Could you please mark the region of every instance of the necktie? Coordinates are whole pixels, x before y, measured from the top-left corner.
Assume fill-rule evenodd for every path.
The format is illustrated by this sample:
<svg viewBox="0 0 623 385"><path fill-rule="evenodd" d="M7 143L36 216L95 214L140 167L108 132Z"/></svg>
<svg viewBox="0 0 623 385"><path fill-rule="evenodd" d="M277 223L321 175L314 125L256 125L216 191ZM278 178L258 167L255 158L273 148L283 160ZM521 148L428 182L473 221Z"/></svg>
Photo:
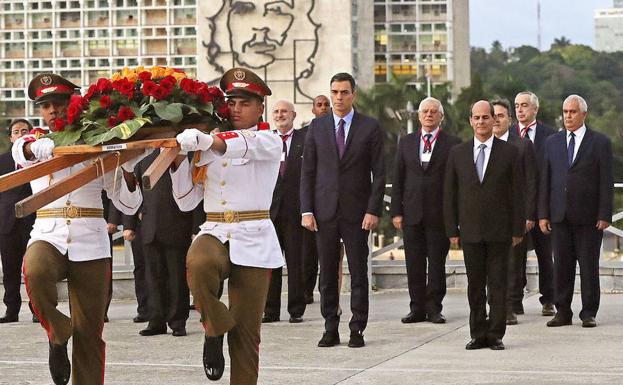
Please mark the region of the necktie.
<svg viewBox="0 0 623 385"><path fill-rule="evenodd" d="M432 144L430 141L432 134L429 133L424 135L424 147L423 152L425 153L432 152Z"/></svg>
<svg viewBox="0 0 623 385"><path fill-rule="evenodd" d="M567 150L568 154L568 164L569 168L572 165L573 161L575 145L575 135L572 131L569 135L570 137L568 146Z"/></svg>
<svg viewBox="0 0 623 385"><path fill-rule="evenodd" d="M520 135L522 139L528 138L529 140L530 138L529 133L531 129L536 126L536 122L533 122L533 123L526 126L522 129Z"/></svg>
<svg viewBox="0 0 623 385"><path fill-rule="evenodd" d="M287 134L283 135L279 134L282 140L283 145L282 146L282 160L280 164L279 172L282 177L284 176L286 168L287 156L287 140L290 136L292 134Z"/></svg>
<svg viewBox="0 0 623 385"><path fill-rule="evenodd" d="M484 144L481 144L477 147L479 148L479 152L477 156L476 163L476 167L479 180L481 182L483 181L484 173L485 152L484 152L486 147L488 147Z"/></svg>
<svg viewBox="0 0 623 385"><path fill-rule="evenodd" d="M340 159L341 159L344 153L345 147L345 132L344 127L345 123L344 119L340 119L336 136L336 142Z"/></svg>

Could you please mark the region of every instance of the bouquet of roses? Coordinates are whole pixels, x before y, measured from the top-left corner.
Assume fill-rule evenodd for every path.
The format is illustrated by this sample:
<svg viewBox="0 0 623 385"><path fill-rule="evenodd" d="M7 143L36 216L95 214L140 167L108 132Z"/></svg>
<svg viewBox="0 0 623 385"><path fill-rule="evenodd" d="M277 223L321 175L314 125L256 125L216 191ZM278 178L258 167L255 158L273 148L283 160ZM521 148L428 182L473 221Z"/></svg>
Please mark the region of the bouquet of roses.
<svg viewBox="0 0 623 385"><path fill-rule="evenodd" d="M185 123L206 123L212 128L225 128L229 112L222 91L203 82L188 78L182 70L157 66L149 69L138 67L132 70L127 68L112 75L111 79L101 78L95 84L91 84L84 96L72 95L66 111L66 117L56 119L53 125L53 131L47 135L59 146L81 143L95 145L115 139L127 140L145 126L170 126Z"/></svg>

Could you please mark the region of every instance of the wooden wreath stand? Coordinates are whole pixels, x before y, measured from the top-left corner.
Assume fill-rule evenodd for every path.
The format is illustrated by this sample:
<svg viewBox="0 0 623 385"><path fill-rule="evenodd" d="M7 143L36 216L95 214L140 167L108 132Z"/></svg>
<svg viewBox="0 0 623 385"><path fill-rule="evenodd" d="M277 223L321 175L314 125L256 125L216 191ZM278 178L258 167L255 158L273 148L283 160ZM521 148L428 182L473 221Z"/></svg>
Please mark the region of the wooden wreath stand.
<svg viewBox="0 0 623 385"><path fill-rule="evenodd" d="M206 124L199 123L174 126L158 126L142 128L132 137L132 141L105 144L100 146L78 145L56 147L53 151L54 156L47 160L36 163L31 166L0 176L0 193L36 179L88 160L92 161L89 165L44 189L16 203L15 208L16 217L21 218L29 215L53 201L81 187L130 160L139 156L147 149L162 149L160 153L144 174L141 182L144 189L148 190L152 189L179 153L180 149L175 138L175 134L187 128L195 128L205 131L209 130Z"/></svg>

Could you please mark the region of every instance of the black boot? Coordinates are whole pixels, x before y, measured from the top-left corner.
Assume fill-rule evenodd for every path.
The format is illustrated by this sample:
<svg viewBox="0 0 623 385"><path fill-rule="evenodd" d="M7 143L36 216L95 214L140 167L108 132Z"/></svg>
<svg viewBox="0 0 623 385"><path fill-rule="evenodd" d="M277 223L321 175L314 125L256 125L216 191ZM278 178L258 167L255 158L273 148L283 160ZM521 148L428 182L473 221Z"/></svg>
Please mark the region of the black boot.
<svg viewBox="0 0 623 385"><path fill-rule="evenodd" d="M223 335L214 337L205 336L203 352L203 360L204 370L208 379L215 381L220 379L224 372L225 363L223 353Z"/></svg>
<svg viewBox="0 0 623 385"><path fill-rule="evenodd" d="M59 345L49 342L49 369L55 385L65 385L69 382L71 371L71 367L67 353L67 342L61 345Z"/></svg>

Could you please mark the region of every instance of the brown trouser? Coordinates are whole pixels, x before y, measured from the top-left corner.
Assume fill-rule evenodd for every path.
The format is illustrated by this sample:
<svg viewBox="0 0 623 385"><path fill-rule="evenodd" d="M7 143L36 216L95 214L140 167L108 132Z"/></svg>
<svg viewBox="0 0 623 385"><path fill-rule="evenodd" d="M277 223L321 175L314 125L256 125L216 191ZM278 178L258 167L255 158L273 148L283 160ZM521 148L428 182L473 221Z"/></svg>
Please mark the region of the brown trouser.
<svg viewBox="0 0 623 385"><path fill-rule="evenodd" d="M48 334L49 340L55 344L63 344L73 337L72 365L72 384L77 385L104 384L105 353L105 343L102 339L105 310L110 289L109 282L111 278L111 259L101 259L82 262L70 262L67 256L61 254L50 242L36 241L28 247L24 259L23 271L28 295L32 303L34 310ZM67 278L71 319L57 309L58 299L56 284Z"/></svg>
<svg viewBox="0 0 623 385"><path fill-rule="evenodd" d="M187 257L187 274L189 287L197 309L200 312L206 336L218 336L227 333L231 365L230 383L236 385L248 385L257 383L259 367L259 352L261 319L266 299L270 277L270 269L235 265L230 262L228 249L215 237L208 235L202 235L194 241L189 249ZM228 279L229 310L219 299L220 285L226 279Z"/></svg>

